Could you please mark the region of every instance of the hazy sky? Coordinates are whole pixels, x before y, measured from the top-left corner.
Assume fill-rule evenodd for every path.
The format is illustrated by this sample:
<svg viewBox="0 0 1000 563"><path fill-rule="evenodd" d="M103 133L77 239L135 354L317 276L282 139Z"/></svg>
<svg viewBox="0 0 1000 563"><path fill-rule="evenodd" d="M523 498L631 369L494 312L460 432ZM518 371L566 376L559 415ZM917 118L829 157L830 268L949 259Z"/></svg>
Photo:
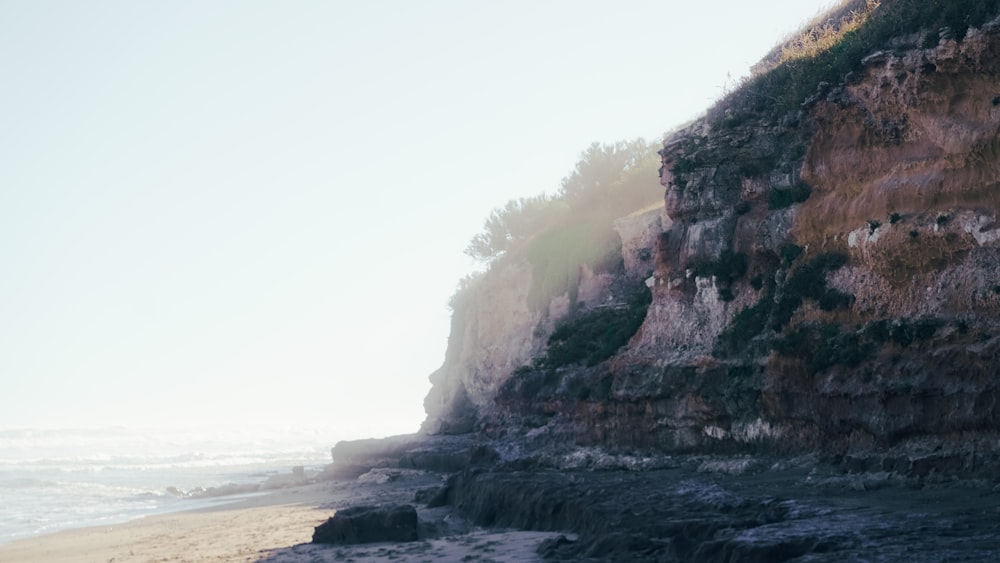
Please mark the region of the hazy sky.
<svg viewBox="0 0 1000 563"><path fill-rule="evenodd" d="M0 0L0 426L310 425L344 437L414 431L422 419L428 376L443 361L449 321L447 302L459 278L475 266L461 252L492 209L515 197L556 190L588 144L643 137L654 139L700 112L783 36L830 4L826 0L575 1L161 1Z"/></svg>

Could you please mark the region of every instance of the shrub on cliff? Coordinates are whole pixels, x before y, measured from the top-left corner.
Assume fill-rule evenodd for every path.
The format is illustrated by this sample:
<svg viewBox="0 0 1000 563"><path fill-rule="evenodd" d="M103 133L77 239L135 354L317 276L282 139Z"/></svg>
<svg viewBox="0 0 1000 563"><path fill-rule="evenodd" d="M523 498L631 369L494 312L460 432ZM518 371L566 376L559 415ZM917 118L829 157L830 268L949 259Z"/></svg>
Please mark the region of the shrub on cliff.
<svg viewBox="0 0 1000 563"><path fill-rule="evenodd" d="M804 262L796 263L797 258L801 255L802 249L793 245L782 246L782 268L789 268L789 272L782 282L766 288L757 303L738 312L728 327L719 334L712 353L720 357L737 355L748 349L759 336L766 333L770 335L766 340L781 332L806 299L814 300L823 311L831 311L848 307L854 302L854 296L829 287L826 281L827 274L846 265L848 259L846 255L838 253L824 253L816 255ZM757 352L766 352L767 342L758 342ZM793 336L785 345L794 347L796 340Z"/></svg>
<svg viewBox="0 0 1000 563"><path fill-rule="evenodd" d="M869 322L862 326L845 326L829 323L802 323L772 342L772 349L779 355L802 360L812 374L818 374L836 365L854 368L874 358L878 350L887 346L894 346L901 349L920 345L934 337L938 329L946 324L942 318L924 317L915 319L881 319Z"/></svg>
<svg viewBox="0 0 1000 563"><path fill-rule="evenodd" d="M575 364L595 365L611 357L630 340L644 320L653 295L645 286L639 286L632 291L627 302L623 306L592 310L560 324L550 336L545 354L538 362L539 367L554 368Z"/></svg>
<svg viewBox="0 0 1000 563"><path fill-rule="evenodd" d="M815 94L821 83L840 84L849 73L860 70L863 57L876 51L891 48L893 40L909 35L922 37L919 47L933 47L943 37L962 41L971 27L978 27L1000 14L1000 0L845 0L778 46L756 66L754 74L716 104L708 113L710 121L720 125L737 122L746 114L761 113L774 117L797 110L806 99Z"/></svg>
<svg viewBox="0 0 1000 563"><path fill-rule="evenodd" d="M809 198L812 190L809 186L803 183L800 183L789 188L774 188L769 191L768 196L768 208L771 210L777 210L786 208L794 204L803 202Z"/></svg>
<svg viewBox="0 0 1000 563"><path fill-rule="evenodd" d="M802 359L808 366L810 373L817 374L835 365L843 365L852 368L871 358L875 351L876 346L856 331L851 329L843 330L840 325L828 323L798 325L784 337L776 339L773 344L774 351L783 356Z"/></svg>
<svg viewBox="0 0 1000 563"><path fill-rule="evenodd" d="M848 256L837 253L824 253L813 258L790 273L783 286L781 294L776 303L772 315L772 328L779 332L806 298L817 302L822 310L829 311L848 306L853 302L854 297L827 286L826 281L827 273L838 269L846 264Z"/></svg>

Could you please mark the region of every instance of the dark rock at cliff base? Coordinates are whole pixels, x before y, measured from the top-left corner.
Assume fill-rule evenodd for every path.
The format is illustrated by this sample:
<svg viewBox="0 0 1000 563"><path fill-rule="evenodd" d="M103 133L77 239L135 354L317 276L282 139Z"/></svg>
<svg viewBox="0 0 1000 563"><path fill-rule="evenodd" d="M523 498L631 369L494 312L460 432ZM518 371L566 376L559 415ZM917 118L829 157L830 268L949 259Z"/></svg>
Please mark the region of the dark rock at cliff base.
<svg viewBox="0 0 1000 563"><path fill-rule="evenodd" d="M951 560L995 561L1000 545L1000 519L993 482L928 481L885 474L854 475L799 459L768 464L759 459L755 470L738 473L725 470L725 466L745 459L691 459L675 468L646 471L607 471L536 469L528 471L476 468L454 475L449 481L448 499L451 506L478 526L564 532L568 533L539 545L538 554L546 560L568 561L757 562L788 561L907 561L917 563Z"/></svg>
<svg viewBox="0 0 1000 563"><path fill-rule="evenodd" d="M418 520L415 508L409 504L383 507L361 506L339 510L326 522L316 527L312 539L312 543L337 544L350 544L384 542L400 542L417 541Z"/></svg>

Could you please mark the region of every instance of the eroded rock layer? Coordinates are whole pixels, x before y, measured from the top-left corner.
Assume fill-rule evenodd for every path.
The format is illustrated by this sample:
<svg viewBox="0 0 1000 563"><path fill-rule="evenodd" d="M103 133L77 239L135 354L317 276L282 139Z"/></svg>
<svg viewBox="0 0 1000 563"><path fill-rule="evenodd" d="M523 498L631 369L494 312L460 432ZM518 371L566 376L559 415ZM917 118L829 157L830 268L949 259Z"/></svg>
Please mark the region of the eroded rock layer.
<svg viewBox="0 0 1000 563"><path fill-rule="evenodd" d="M797 451L822 449L880 464L898 462L900 469L944 448L956 473L994 462L1000 449L1000 331L1000 28L995 22L969 31L961 42L946 38L930 49L913 45L867 56L862 70L838 85L823 84L799 112L738 121L697 122L664 141L661 183L666 189L664 207L619 220L623 259L617 271L596 274L581 266L577 304L568 295L554 296L547 310L529 306L532 265L508 259L495 264L475 291L457 303L446 363L433 375L425 432L474 432L503 440L516 450L599 446L616 451ZM653 294L641 325L628 342L607 360L555 366L537 361L558 324L583 312L632 308L636 289Z"/></svg>

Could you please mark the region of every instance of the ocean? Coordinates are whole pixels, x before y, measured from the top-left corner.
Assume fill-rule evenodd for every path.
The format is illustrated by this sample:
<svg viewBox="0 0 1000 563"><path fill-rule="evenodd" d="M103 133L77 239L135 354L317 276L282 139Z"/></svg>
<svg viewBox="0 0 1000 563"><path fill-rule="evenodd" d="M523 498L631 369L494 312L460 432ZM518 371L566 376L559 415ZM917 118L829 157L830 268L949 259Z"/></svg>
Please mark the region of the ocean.
<svg viewBox="0 0 1000 563"><path fill-rule="evenodd" d="M317 471L330 461L330 447L337 441L320 431L286 430L259 431L235 430L222 432L143 430L118 427L98 429L0 429L0 544L65 529L118 523L150 515L197 508L229 500L225 497L191 498L186 494L224 485L259 483L276 474L289 474L296 465Z"/></svg>

